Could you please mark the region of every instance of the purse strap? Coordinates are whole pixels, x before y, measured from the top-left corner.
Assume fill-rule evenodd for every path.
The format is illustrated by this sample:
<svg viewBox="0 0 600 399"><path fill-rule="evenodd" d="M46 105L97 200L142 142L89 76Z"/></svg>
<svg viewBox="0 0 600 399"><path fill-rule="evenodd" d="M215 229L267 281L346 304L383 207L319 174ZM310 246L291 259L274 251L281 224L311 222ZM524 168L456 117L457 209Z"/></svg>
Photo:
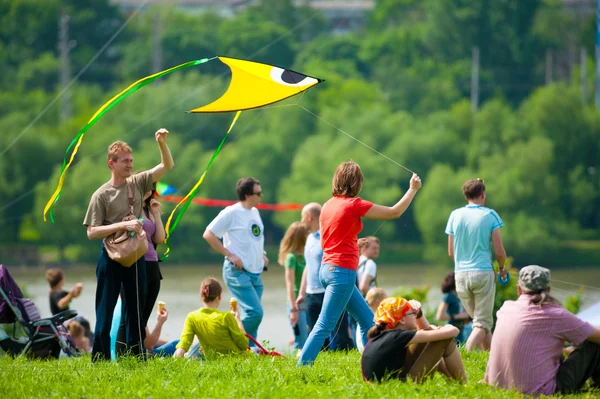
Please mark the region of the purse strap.
<svg viewBox="0 0 600 399"><path fill-rule="evenodd" d="M135 216L134 211L134 203L133 192L130 184L129 181L127 181L128 197L130 214L134 216Z"/></svg>

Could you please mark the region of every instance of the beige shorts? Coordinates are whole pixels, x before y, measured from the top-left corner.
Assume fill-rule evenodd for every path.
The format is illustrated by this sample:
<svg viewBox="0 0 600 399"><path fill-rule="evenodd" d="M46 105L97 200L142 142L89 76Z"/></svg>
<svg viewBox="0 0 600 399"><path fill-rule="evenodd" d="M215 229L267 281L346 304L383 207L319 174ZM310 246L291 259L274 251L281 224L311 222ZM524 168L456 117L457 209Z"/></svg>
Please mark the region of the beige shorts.
<svg viewBox="0 0 600 399"><path fill-rule="evenodd" d="M459 297L469 315L473 318L473 327L478 327L490 331L493 325L493 312L496 286L495 282L496 278L494 270L488 271L475 271L457 272L455 276L456 290Z"/></svg>

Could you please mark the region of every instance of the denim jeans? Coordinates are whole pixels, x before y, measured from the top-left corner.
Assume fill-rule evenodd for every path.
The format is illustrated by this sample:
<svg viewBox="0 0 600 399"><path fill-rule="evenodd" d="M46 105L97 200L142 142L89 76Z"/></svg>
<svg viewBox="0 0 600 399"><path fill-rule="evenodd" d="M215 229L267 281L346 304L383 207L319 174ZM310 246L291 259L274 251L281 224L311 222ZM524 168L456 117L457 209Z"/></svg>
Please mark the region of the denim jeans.
<svg viewBox="0 0 600 399"><path fill-rule="evenodd" d="M181 341L178 339L166 343L161 346L156 347L151 350L152 353L161 357L172 357L176 350L176 346Z"/></svg>
<svg viewBox="0 0 600 399"><path fill-rule="evenodd" d="M298 316L296 326L294 326L290 323L294 336L294 350L302 349L305 343L308 336L308 320L307 309L305 304L301 304L299 307L300 311L296 313ZM288 303L287 308L288 320L291 313L291 309Z"/></svg>
<svg viewBox="0 0 600 399"><path fill-rule="evenodd" d="M225 259L223 270L223 279L232 296L238 300L240 310L241 320L246 333L250 335L256 339L259 326L263 317L263 309L261 303L261 299L264 287L261 278L261 274L250 273L243 269L241 270L235 268L231 262ZM249 345L253 346L252 341Z"/></svg>
<svg viewBox="0 0 600 399"><path fill-rule="evenodd" d="M360 327L363 343L366 344L368 331L374 324L373 320L374 316L355 284L356 280L356 271L325 263L321 268L320 273L321 282L326 289L322 309L314 329L310 333L298 362L298 366L312 364L315 360L325 340L334 329L345 308L357 320Z"/></svg>
<svg viewBox="0 0 600 399"><path fill-rule="evenodd" d="M343 332L348 331L348 315L345 311L340 317L334 331L330 334L329 338L325 340L323 350L351 350L354 346L353 342L349 335ZM316 324L322 308L325 293L319 293L315 294L306 294L306 301L309 331L313 330Z"/></svg>

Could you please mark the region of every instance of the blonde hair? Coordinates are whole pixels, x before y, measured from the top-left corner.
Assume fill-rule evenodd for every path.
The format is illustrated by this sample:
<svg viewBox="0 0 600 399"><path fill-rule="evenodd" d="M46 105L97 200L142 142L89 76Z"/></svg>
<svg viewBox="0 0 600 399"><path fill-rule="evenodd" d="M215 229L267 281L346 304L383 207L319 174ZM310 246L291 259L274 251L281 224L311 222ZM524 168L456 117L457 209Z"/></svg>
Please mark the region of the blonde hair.
<svg viewBox="0 0 600 399"><path fill-rule="evenodd" d="M387 294L384 289L380 288L371 288L367 293L365 299L365 300L370 308L374 307L377 302L380 302L387 297Z"/></svg>
<svg viewBox="0 0 600 399"><path fill-rule="evenodd" d="M362 188L363 176L360 166L353 161L348 161L339 165L335 172L332 182L332 196L356 197Z"/></svg>
<svg viewBox="0 0 600 399"><path fill-rule="evenodd" d="M122 141L116 141L109 145L108 150L107 161L117 161L118 159L118 154L121 153L127 153L131 154L132 150L130 146L126 143Z"/></svg>
<svg viewBox="0 0 600 399"><path fill-rule="evenodd" d="M288 228L280 244L278 263L284 267L286 258L289 253L295 253L303 251L309 231L306 225L300 222L294 222Z"/></svg>

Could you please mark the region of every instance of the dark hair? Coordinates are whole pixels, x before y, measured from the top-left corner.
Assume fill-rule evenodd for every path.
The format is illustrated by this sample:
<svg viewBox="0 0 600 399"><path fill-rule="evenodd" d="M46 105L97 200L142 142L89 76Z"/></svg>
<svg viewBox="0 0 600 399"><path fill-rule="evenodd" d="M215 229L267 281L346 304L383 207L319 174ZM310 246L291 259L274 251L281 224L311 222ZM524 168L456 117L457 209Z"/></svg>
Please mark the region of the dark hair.
<svg viewBox="0 0 600 399"><path fill-rule="evenodd" d="M387 325L388 324L381 323L377 323L377 324L369 329L368 334L368 338L370 339L375 337L382 333L385 329Z"/></svg>
<svg viewBox="0 0 600 399"><path fill-rule="evenodd" d="M64 273L62 269L58 268L55 268L47 270L46 274L46 278L51 288L55 288L63 279L64 281Z"/></svg>
<svg viewBox="0 0 600 399"><path fill-rule="evenodd" d="M441 286L442 293L444 293L445 294L455 290L456 289L455 278L455 273L453 272L449 272L445 278L443 280Z"/></svg>
<svg viewBox="0 0 600 399"><path fill-rule="evenodd" d="M240 201L246 200L246 196L251 196L254 192L254 185L260 185L259 181L251 177L245 177L247 178L242 178L238 180L236 187L237 194Z"/></svg>
<svg viewBox="0 0 600 399"><path fill-rule="evenodd" d="M544 305L548 305L552 304L562 306L560 302L555 298L549 294L549 288L545 288L545 289L537 291L525 291L524 293L533 296L530 300L529 304L537 306L541 308Z"/></svg>
<svg viewBox="0 0 600 399"><path fill-rule="evenodd" d="M157 183L155 182L153 182L152 190L151 191L151 195L145 200L144 201L144 205L142 205L146 208L148 208L150 207L150 203L152 199L155 199ZM142 172L143 172L143 170L139 170L133 173L136 175ZM142 199L145 194L145 191L142 195Z"/></svg>
<svg viewBox="0 0 600 399"><path fill-rule="evenodd" d="M364 177L363 176L360 166L353 161L347 161L338 166L334 174L332 182L332 196L356 197L361 190Z"/></svg>
<svg viewBox="0 0 600 399"><path fill-rule="evenodd" d="M485 185L483 179L478 178L476 179L471 179L465 182L462 187L463 192L464 196L468 199L475 199L480 197L485 191Z"/></svg>
<svg viewBox="0 0 600 399"><path fill-rule="evenodd" d="M200 292L202 301L206 303L211 302L218 298L222 294L222 289L221 285L218 280L211 277L208 277L202 281L201 286Z"/></svg>

